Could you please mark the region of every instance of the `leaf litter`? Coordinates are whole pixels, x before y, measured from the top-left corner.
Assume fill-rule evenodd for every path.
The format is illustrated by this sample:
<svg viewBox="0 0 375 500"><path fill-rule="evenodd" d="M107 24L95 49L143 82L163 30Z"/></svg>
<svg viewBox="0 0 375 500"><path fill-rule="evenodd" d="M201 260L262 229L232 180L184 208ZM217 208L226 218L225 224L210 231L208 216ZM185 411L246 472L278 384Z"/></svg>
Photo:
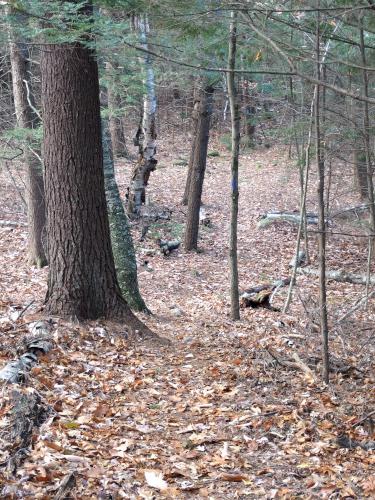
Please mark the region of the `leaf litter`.
<svg viewBox="0 0 375 500"><path fill-rule="evenodd" d="M126 325L102 321L75 323L54 319L53 332L54 348L33 367L23 386L37 392L51 410L48 418L33 432L32 445L14 475L5 467L13 449L8 437L11 386L3 386L0 413L0 491L3 498L84 498L218 498L374 498L374 450L349 445L374 441L374 309L371 301L366 312L359 310L340 327L332 330L330 342L333 371L328 389L320 381L320 337L314 326L314 302L317 296L317 280L301 276L289 315L263 309L242 309L240 322L230 321L228 255L230 163L228 153L209 159L203 197L204 205L212 223L210 227L201 227L200 252L186 253L181 248L165 258L160 252L155 239L181 236L186 209L180 205L187 170L173 163L173 158L162 143L159 153L167 167L154 173L149 186L151 203L172 209L172 220L153 228L157 233L140 242L141 224L133 223L141 290L154 316L141 316L154 331L172 340L170 347L135 343L126 336ZM257 217L268 210L298 210L297 173L281 147L242 155L240 173L239 264L241 289L290 275L288 264L294 252L295 228L287 223L257 229ZM23 225L1 227L1 295L0 299L1 367L16 356L29 322L39 320L46 287L46 270L30 269L25 263L26 230ZM349 244L345 238L329 239L328 266L335 269L344 263L353 271L365 270L366 252L359 244ZM363 294L363 287L331 282L328 297L332 318ZM0 218L24 223L25 217L17 208L11 186L2 176L3 198ZM125 162L118 164L118 179L124 195L131 166ZM313 377L289 363L296 355L314 373ZM281 290L275 300L281 306L287 291ZM314 207L314 186L309 194L309 209ZM315 259L317 245L312 235L310 248ZM13 314L35 301L21 317ZM352 200L338 197L343 206ZM143 265L147 248L148 267ZM176 155L188 154L177 148Z"/></svg>

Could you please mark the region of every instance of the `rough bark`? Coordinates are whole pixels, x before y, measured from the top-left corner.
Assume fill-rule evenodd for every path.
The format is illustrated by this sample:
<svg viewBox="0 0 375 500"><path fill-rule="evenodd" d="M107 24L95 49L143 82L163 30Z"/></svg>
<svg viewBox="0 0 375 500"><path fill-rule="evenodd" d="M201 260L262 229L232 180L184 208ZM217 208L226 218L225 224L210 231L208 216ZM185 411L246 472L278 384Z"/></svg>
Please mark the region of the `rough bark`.
<svg viewBox="0 0 375 500"><path fill-rule="evenodd" d="M122 294L131 308L137 311L141 311L148 312L146 305L140 294L138 285L136 257L128 219L124 209L115 177L114 165L107 122L102 119L102 130L103 156L105 187L112 248L114 259L117 277Z"/></svg>
<svg viewBox="0 0 375 500"><path fill-rule="evenodd" d="M184 237L184 245L186 250L190 250L197 249L199 224L199 213L200 209L203 184L206 166L207 152L209 138L210 120L212 113L213 94L214 90L212 86L208 84L202 90L200 94L200 99L198 105L198 115L197 132L195 142L195 146L193 166L188 199L188 205L186 225Z"/></svg>
<svg viewBox="0 0 375 500"><path fill-rule="evenodd" d="M329 338L327 308L326 287L326 242L325 195L325 161L321 127L321 89L318 84L316 87L315 112L315 125L316 155L318 175L318 223L319 233L318 237L319 259L319 304L320 326L322 341L322 375L325 383L329 383ZM317 15L316 40L316 74L317 80L320 80L323 74L320 59L321 56L320 51L321 36L320 31L320 13L318 10ZM317 0L317 9L320 5L320 0Z"/></svg>
<svg viewBox="0 0 375 500"><path fill-rule="evenodd" d="M33 154L30 149L26 149L24 153L24 158L26 169L26 192L28 227L28 260L30 264L42 267L47 263L42 241L42 237L46 222L45 211L44 185L42 165L36 155ZM26 129L31 129L36 128L40 125L40 121L34 110L30 79L28 50L26 45L22 43L16 43L12 32L10 32L10 55L14 103L18 127Z"/></svg>
<svg viewBox="0 0 375 500"><path fill-rule="evenodd" d="M353 160L354 170L355 186L360 198L360 200L364 201L368 200L368 188L367 175L366 156L363 151L355 150L353 153Z"/></svg>
<svg viewBox="0 0 375 500"><path fill-rule="evenodd" d="M143 112L141 124L135 139L135 144L139 149L138 160L133 172L129 190L128 209L128 213L139 215L141 206L145 202L146 196L146 189L151 172L155 170L157 162L155 157L156 153L156 109L157 103L156 99L154 74L151 57L149 53L145 53L143 60L145 76L144 83L146 89L143 101ZM148 38L149 27L146 15L142 18L138 18L134 21L137 26L140 36L141 45L147 52L148 48Z"/></svg>
<svg viewBox="0 0 375 500"><path fill-rule="evenodd" d="M188 200L193 169L194 161L194 156L196 144L197 136L198 115L199 105L199 100L195 100L194 105L192 116L192 133L191 148L188 165L188 171L185 186L182 202L184 206L188 205Z"/></svg>
<svg viewBox="0 0 375 500"><path fill-rule="evenodd" d="M110 241L110 234L106 204L104 184L100 115L98 70L96 61L92 52L79 43L59 45L55 44L43 46L41 65L42 71L42 99L44 123L44 142L49 272L46 308L47 314L83 319L110 318L123 319L131 330L147 336L153 334L143 323L134 316L122 295L118 284Z"/></svg>
<svg viewBox="0 0 375 500"><path fill-rule="evenodd" d="M256 127L255 123L256 107L251 104L247 104L245 110L245 145L251 148L255 146L255 135Z"/></svg>
<svg viewBox="0 0 375 500"><path fill-rule="evenodd" d="M232 320L236 320L240 319L239 304L238 279L237 231L238 223L238 201L239 197L238 180L239 153L240 141L240 116L238 99L234 73L232 71L228 76L228 95L230 104L231 116L232 147L231 164L231 213L230 230L229 253L230 275L231 313ZM230 70L235 70L236 54L237 28L236 21L237 14L232 10L231 17L229 43L228 66Z"/></svg>

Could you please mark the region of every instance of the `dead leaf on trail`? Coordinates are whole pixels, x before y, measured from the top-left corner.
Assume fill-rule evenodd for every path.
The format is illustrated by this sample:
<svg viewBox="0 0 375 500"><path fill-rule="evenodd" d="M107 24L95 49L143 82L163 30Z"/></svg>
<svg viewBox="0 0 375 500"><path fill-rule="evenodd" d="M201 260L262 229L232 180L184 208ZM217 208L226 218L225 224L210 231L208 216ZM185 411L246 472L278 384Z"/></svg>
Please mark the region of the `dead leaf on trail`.
<svg viewBox="0 0 375 500"><path fill-rule="evenodd" d="M248 481L249 479L247 475L236 473L222 473L219 477L219 479L224 480L222 481L236 482Z"/></svg>
<svg viewBox="0 0 375 500"><path fill-rule="evenodd" d="M151 487L161 491L168 489L168 483L163 479L163 475L161 471L155 470L145 470L144 473L147 484Z"/></svg>

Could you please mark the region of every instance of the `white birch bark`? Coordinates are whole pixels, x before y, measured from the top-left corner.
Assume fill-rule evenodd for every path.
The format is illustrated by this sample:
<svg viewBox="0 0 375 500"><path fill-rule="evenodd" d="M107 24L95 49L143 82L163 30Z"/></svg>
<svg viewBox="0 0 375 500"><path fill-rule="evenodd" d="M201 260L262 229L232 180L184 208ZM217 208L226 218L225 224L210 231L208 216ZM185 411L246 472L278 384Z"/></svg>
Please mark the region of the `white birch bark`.
<svg viewBox="0 0 375 500"><path fill-rule="evenodd" d="M144 68L144 77L143 81L145 88L145 92L143 100L143 112L141 125L137 135L136 143L139 148L139 155L137 164L133 172L130 188L128 209L129 213L139 214L141 205L145 202L145 191L148 181L151 172L155 170L157 162L156 157L156 115L157 103L155 89L155 79L151 56L145 52L142 61ZM135 26L139 33L140 39L140 43L143 49L148 50L148 43L149 23L146 15L135 19Z"/></svg>

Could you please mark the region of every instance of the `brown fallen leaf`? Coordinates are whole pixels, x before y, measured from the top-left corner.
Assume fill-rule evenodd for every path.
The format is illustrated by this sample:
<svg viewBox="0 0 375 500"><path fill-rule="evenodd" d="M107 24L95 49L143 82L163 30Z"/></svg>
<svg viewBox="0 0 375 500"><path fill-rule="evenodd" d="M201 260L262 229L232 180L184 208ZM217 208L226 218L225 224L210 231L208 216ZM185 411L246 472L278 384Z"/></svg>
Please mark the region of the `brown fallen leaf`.
<svg viewBox="0 0 375 500"><path fill-rule="evenodd" d="M220 479L224 481L235 482L237 482L248 481L249 477L245 475L240 473L222 473L219 478Z"/></svg>

